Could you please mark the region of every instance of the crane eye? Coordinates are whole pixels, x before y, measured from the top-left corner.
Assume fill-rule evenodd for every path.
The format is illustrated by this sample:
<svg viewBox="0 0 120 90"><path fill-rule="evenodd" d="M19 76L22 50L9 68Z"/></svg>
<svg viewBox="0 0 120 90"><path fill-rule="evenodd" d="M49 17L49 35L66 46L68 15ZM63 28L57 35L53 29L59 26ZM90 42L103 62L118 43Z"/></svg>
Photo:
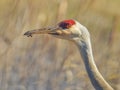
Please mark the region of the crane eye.
<svg viewBox="0 0 120 90"><path fill-rule="evenodd" d="M60 27L63 29L67 29L71 26L70 25L69 23L62 22L59 24L59 28Z"/></svg>
<svg viewBox="0 0 120 90"><path fill-rule="evenodd" d="M62 30L68 29L73 25L75 24L75 21L71 19L69 20L65 20L61 22L58 24L60 28L64 29Z"/></svg>

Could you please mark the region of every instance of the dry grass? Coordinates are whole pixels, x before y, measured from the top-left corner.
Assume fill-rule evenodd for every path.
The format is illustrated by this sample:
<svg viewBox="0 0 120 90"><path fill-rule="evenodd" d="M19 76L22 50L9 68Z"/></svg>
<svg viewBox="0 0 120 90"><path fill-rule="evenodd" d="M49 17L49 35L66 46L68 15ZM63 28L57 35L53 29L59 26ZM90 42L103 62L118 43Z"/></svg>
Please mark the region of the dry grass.
<svg viewBox="0 0 120 90"><path fill-rule="evenodd" d="M93 88L86 73L83 62L75 45L71 42L63 40L57 39L53 37L46 35L38 35L31 38L24 37L23 34L25 31L54 24L64 19L72 18L78 20L88 28L91 34L93 49L95 61L99 69L103 76L108 82L116 90L120 90L120 69L119 71L120 59L119 57L120 53L120 12L119 7L120 9L120 0L110 0L108 3L108 0L50 0L0 0L0 90L93 90Z"/></svg>

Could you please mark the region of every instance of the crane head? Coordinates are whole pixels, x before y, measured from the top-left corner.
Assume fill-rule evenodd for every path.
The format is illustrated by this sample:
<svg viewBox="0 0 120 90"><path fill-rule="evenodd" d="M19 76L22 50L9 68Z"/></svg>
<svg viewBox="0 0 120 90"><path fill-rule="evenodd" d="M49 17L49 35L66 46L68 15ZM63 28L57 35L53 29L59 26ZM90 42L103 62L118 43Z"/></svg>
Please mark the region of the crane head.
<svg viewBox="0 0 120 90"><path fill-rule="evenodd" d="M78 22L76 20L68 19L70 20L65 20L60 22L56 25L52 27L38 29L29 31L27 31L24 35L28 36L28 37L33 35L34 34L49 34L58 38L65 39L73 41L75 41L79 39L82 39L83 37L82 33L83 34L87 35L86 34L86 33L83 32L88 32L86 28Z"/></svg>

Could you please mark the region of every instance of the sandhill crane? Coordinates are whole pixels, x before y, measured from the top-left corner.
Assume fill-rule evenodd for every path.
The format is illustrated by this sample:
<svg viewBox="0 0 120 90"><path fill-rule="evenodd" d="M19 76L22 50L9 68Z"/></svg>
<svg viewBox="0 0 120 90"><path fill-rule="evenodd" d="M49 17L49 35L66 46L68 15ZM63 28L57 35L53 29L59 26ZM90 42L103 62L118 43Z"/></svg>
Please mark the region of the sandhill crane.
<svg viewBox="0 0 120 90"><path fill-rule="evenodd" d="M80 24L78 21L70 19L71 20L66 20L62 21L53 27L44 28L28 31L23 35L29 36L28 37L33 35L34 34L49 34L58 38L69 40L74 42L78 48L82 57L83 61L85 65L85 67L89 77L92 84L96 90L113 90L113 88L107 83L98 70L94 61L92 50L91 46L90 35L86 27Z"/></svg>

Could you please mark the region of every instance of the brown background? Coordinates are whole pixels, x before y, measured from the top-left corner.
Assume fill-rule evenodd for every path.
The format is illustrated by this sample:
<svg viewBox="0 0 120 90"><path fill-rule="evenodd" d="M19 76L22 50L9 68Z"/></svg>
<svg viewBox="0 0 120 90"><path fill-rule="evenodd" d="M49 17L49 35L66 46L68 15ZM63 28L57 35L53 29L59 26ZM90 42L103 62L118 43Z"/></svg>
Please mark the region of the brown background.
<svg viewBox="0 0 120 90"><path fill-rule="evenodd" d="M120 0L0 0L0 90L93 90L93 87L90 82L86 72L84 66L83 62L75 45L71 42L64 40L58 39L48 35L38 35L31 37L33 38L28 38L23 35L25 31L47 26L49 25L53 25L64 19L68 19L70 18L78 20L82 24L86 26L91 34L93 50L95 61L99 70L103 76L108 82L115 90L120 90Z"/></svg>

